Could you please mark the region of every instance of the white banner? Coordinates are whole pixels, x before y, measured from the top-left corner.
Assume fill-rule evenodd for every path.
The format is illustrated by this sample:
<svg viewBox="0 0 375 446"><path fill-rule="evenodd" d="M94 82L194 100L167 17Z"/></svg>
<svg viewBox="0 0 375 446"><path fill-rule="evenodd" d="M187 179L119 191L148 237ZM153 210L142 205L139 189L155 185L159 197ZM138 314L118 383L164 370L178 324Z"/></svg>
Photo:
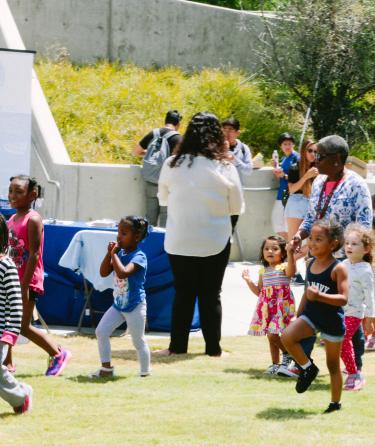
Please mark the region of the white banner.
<svg viewBox="0 0 375 446"><path fill-rule="evenodd" d="M14 175L21 174L29 175L30 171L31 122L31 83L34 52L30 51L24 51L0 49L0 199L7 199L8 194L9 178Z"/></svg>

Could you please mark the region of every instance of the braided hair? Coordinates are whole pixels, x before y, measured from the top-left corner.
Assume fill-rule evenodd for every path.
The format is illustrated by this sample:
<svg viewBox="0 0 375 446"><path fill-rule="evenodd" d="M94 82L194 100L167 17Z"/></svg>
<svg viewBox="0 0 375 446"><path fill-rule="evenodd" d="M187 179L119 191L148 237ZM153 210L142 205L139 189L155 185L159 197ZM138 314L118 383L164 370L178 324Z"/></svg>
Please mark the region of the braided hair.
<svg viewBox="0 0 375 446"><path fill-rule="evenodd" d="M144 239L148 234L149 226L149 224L146 218L137 216L127 216L122 218L121 219L119 223L120 224L124 224L129 225L134 233L140 235L140 241Z"/></svg>
<svg viewBox="0 0 375 446"><path fill-rule="evenodd" d="M34 189L36 192L36 199L41 197L42 193L42 188L35 177L31 177L27 175L21 174L20 175L12 176L9 181L11 182L15 179L17 179L23 181L28 182L27 192L29 193L33 191Z"/></svg>

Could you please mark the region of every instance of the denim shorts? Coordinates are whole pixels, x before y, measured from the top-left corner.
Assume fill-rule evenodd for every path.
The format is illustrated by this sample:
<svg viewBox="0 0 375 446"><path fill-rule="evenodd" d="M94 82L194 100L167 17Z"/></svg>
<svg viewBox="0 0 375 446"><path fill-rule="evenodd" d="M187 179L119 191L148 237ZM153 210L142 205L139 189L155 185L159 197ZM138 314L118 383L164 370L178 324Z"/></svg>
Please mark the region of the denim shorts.
<svg viewBox="0 0 375 446"><path fill-rule="evenodd" d="M343 341L344 337L344 335L339 336L333 335L328 334L324 332L311 321L308 316L307 316L303 314L298 317L303 320L313 329L315 333L320 332L321 334L321 338L326 340L330 342L338 343Z"/></svg>
<svg viewBox="0 0 375 446"><path fill-rule="evenodd" d="M309 200L306 196L301 193L296 193L290 195L285 208L285 218L295 218L304 219L305 216L308 210L309 204Z"/></svg>

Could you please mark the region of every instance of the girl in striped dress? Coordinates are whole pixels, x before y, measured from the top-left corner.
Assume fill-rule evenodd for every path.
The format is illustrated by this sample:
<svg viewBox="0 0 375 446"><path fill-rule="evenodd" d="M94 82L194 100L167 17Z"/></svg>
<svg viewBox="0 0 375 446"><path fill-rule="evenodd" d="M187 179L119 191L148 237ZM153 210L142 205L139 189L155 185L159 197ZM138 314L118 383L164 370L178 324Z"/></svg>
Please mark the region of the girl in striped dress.
<svg viewBox="0 0 375 446"><path fill-rule="evenodd" d="M290 279L295 274L296 268L293 252L285 239L279 236L270 236L263 241L260 251L260 259L263 266L260 270L258 284L254 283L251 279L248 270L243 271L242 277L246 282L253 293L259 296L254 314L250 324L249 334L259 336L265 334L268 338L272 364L264 373L271 375L276 374L293 377L293 373L289 371L288 367L292 359L282 344L280 339L280 335L289 324L294 315L295 307L294 298L290 288ZM284 356L280 365L280 349Z"/></svg>
<svg viewBox="0 0 375 446"><path fill-rule="evenodd" d="M6 401L13 409L16 414L21 414L31 410L32 387L27 384L17 381L15 377L10 373L7 367L2 364L7 354L9 347L15 344L21 328L22 310L22 304L20 284L17 270L15 265L11 259L6 254L8 247L8 230L4 217L0 213L0 397Z"/></svg>

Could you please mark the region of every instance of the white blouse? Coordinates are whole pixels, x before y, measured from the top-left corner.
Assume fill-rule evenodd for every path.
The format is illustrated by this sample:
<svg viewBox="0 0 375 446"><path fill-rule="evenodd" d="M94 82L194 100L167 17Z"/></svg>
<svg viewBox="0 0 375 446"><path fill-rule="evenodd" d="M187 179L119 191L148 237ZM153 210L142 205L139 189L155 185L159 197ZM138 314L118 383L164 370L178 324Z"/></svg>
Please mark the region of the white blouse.
<svg viewBox="0 0 375 446"><path fill-rule="evenodd" d="M165 243L165 249L168 253L178 255L204 257L220 253L225 247L231 235L231 225L230 216L242 214L244 210L244 203L241 185L238 173L234 165L228 162L211 160L203 156L194 157L190 167L190 156L186 156L180 165L172 168L169 164L173 156L164 161L159 180L158 198L160 205L168 207Z"/></svg>

